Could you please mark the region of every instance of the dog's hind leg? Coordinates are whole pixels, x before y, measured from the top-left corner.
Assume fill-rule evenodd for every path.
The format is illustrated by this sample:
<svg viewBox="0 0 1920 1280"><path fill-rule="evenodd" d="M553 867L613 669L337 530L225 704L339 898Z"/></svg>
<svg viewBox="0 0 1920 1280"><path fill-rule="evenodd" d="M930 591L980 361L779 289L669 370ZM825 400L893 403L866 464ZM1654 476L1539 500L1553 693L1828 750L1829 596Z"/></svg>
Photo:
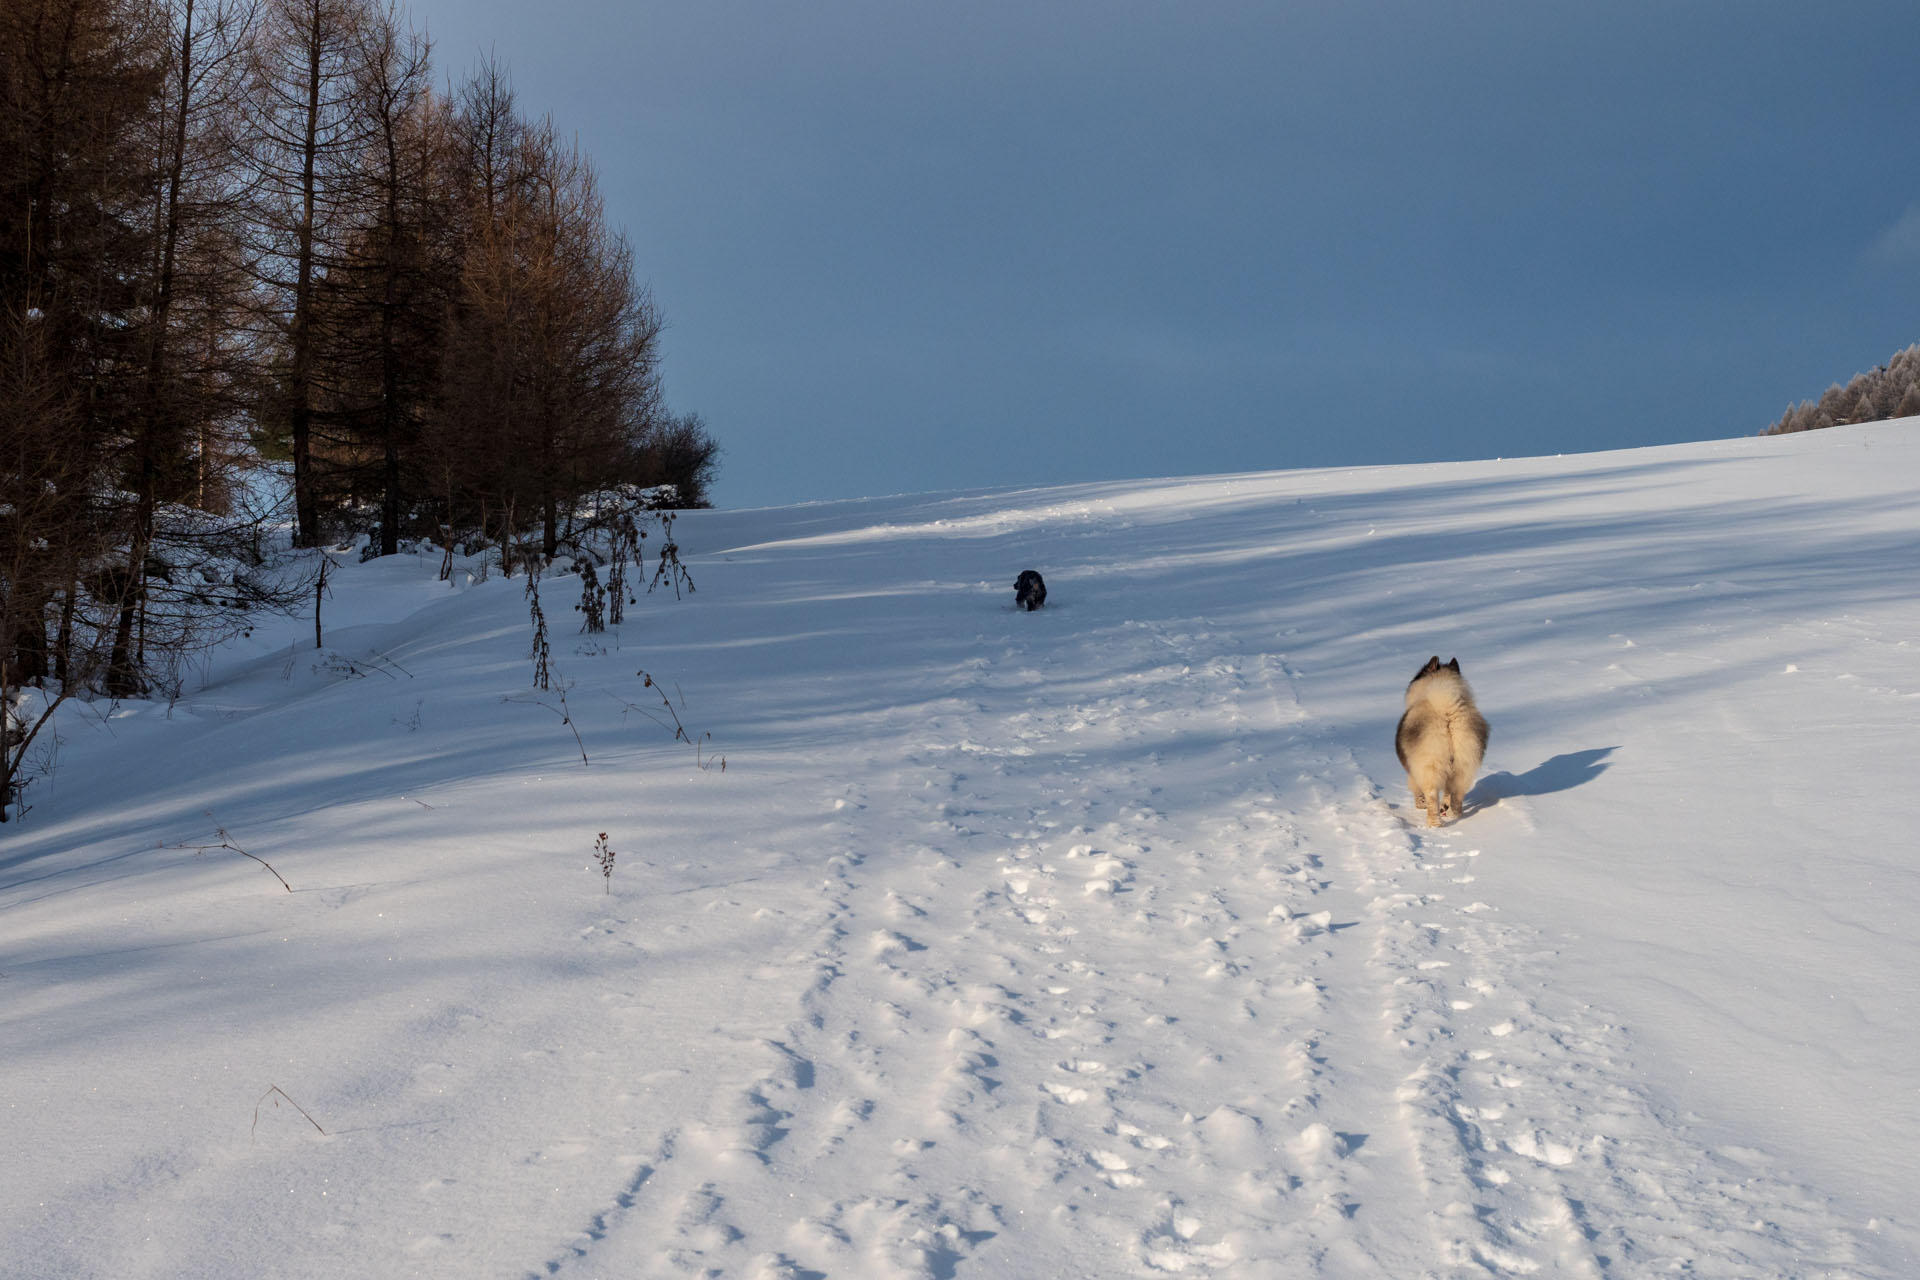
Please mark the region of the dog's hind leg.
<svg viewBox="0 0 1920 1280"><path fill-rule="evenodd" d="M1457 818L1463 814L1467 796L1471 789L1474 778L1473 770L1457 768L1448 781L1449 800L1451 807L1451 816Z"/></svg>
<svg viewBox="0 0 1920 1280"><path fill-rule="evenodd" d="M1409 780L1414 795L1415 805L1426 812L1428 827L1440 826L1440 816L1443 804L1441 790L1445 780L1440 770L1429 766L1410 771Z"/></svg>

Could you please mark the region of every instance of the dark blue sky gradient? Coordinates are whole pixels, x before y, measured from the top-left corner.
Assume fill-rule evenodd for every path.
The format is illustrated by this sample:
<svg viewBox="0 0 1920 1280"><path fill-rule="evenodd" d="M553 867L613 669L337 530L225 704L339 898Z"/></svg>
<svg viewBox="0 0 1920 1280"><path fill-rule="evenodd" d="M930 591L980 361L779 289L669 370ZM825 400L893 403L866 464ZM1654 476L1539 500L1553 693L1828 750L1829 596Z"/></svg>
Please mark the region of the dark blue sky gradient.
<svg viewBox="0 0 1920 1280"><path fill-rule="evenodd" d="M727 451L715 498L726 507L951 487L1596 450L1757 432L1786 407L1920 339L1920 6L1904 3L1351 3L1314 5L1106 0L698 0L674 4L425 0L411 10L432 35L442 76L462 77L489 47L510 67L522 108L580 137L668 323L665 372L673 406L702 413Z"/></svg>

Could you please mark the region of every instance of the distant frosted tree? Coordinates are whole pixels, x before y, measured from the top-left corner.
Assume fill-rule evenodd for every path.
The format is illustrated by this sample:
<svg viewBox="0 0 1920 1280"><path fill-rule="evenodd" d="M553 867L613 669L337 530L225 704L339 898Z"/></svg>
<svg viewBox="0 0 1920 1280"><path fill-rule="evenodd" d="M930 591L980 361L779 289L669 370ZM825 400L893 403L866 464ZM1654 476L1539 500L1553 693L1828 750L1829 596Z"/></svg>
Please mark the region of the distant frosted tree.
<svg viewBox="0 0 1920 1280"><path fill-rule="evenodd" d="M1780 434L1824 428L1837 425L1920 415L1920 343L1900 351L1884 365L1855 376L1846 385L1832 384L1816 403L1804 401L1789 407L1785 414L1761 434Z"/></svg>
<svg viewBox="0 0 1920 1280"><path fill-rule="evenodd" d="M1899 417L1920 416L1920 378L1908 385L1900 402L1895 411L1895 416Z"/></svg>

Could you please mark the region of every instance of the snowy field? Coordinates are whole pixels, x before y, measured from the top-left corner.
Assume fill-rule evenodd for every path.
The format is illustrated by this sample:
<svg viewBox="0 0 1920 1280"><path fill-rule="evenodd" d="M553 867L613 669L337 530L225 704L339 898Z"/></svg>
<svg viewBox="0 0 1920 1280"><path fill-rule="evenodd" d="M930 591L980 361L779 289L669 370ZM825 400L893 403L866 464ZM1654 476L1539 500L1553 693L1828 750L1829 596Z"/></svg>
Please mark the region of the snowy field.
<svg viewBox="0 0 1920 1280"><path fill-rule="evenodd" d="M0 1267L4 1277L1118 1277L1911 1277L1920 1274L1920 793L1920 421L1576 457L1001 490L687 515L678 528L698 594L643 597L617 633L578 636L574 578L545 580L560 695L533 692L521 581L435 581L436 557L401 556L340 572L317 654L310 619L273 622L196 670L179 702L66 709L57 769L0 837ZM1406 680L1432 655L1458 656L1494 729L1484 773L1457 825L1420 828L1391 746ZM1049 607L1016 615L1010 584L1026 566L1046 573ZM659 675L700 749L673 740L640 669Z"/></svg>

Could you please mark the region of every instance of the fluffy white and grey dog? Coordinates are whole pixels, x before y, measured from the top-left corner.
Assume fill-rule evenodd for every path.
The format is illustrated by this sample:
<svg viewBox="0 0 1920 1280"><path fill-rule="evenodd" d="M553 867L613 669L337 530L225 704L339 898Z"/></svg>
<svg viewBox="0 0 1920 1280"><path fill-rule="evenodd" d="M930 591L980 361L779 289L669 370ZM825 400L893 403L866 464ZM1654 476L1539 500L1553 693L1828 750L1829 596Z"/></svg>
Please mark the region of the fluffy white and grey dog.
<svg viewBox="0 0 1920 1280"><path fill-rule="evenodd" d="M1416 807L1426 810L1428 827L1440 825L1442 817L1457 818L1483 759L1490 730L1460 672L1457 657L1442 665L1436 654L1412 679L1406 693L1406 709L1397 726L1395 742L1397 756L1407 772Z"/></svg>

